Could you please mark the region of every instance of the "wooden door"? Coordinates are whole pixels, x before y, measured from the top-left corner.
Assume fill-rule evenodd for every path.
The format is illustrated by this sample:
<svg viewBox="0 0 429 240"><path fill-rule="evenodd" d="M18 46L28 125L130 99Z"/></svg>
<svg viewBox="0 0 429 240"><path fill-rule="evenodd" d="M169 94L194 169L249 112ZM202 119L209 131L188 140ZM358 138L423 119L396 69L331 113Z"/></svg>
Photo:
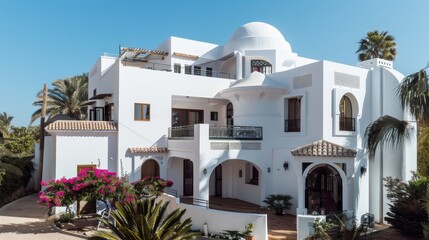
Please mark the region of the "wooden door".
<svg viewBox="0 0 429 240"><path fill-rule="evenodd" d="M186 196L192 196L193 194L193 164L191 160L187 159L186 158L183 162L183 176L184 184L183 195Z"/></svg>

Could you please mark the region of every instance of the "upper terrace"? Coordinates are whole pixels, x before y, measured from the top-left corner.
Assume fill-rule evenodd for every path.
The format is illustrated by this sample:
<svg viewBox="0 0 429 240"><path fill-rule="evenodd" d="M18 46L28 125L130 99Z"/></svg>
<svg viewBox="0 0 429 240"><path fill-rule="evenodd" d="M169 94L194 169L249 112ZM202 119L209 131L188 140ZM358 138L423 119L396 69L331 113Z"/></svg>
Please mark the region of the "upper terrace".
<svg viewBox="0 0 429 240"><path fill-rule="evenodd" d="M218 62L226 61L230 58L234 57L234 55L229 55L217 60L202 59L199 55L195 55L177 52L172 52L172 53L165 51L142 49L143 48L125 48L120 48L120 53L118 57L123 65L130 66L134 66L146 69L161 71L172 72L180 74L184 74L231 79L236 79L236 74L229 71L222 71L219 63Z"/></svg>

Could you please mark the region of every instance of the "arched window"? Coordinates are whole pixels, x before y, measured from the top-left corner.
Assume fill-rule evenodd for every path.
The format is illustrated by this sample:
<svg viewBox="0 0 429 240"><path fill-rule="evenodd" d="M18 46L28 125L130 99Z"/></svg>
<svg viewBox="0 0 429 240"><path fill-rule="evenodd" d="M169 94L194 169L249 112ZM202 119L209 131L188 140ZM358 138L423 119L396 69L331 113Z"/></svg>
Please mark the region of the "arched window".
<svg viewBox="0 0 429 240"><path fill-rule="evenodd" d="M257 71L262 73L265 74L271 74L272 72L272 65L268 62L264 60L251 60L251 72Z"/></svg>
<svg viewBox="0 0 429 240"><path fill-rule="evenodd" d="M340 104L340 130L349 131L355 131L355 118L353 118L352 104L350 100L347 96L343 96L341 99Z"/></svg>
<svg viewBox="0 0 429 240"><path fill-rule="evenodd" d="M226 114L227 118L227 126L233 126L233 107L232 103L228 103L227 106L227 110Z"/></svg>

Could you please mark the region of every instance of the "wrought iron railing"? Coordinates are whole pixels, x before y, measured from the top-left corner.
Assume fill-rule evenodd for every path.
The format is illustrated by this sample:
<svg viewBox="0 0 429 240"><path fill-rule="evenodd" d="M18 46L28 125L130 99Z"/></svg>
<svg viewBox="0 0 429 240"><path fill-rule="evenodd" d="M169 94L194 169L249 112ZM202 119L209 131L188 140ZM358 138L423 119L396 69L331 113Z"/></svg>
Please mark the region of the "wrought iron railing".
<svg viewBox="0 0 429 240"><path fill-rule="evenodd" d="M209 68L210 69L195 69L195 67L193 72L191 68L184 67L176 68L174 66L167 64L148 62L143 62L143 68L154 70L161 71L180 73L188 74L193 75L197 75L209 77L214 77L221 78L232 79L236 76L229 73L217 71L215 71ZM129 58L125 58L121 61L128 62L137 62L139 61L135 60Z"/></svg>
<svg viewBox="0 0 429 240"><path fill-rule="evenodd" d="M262 127L248 126L210 126L209 129L209 138L212 139L227 139L248 140L262 140L263 138L263 131Z"/></svg>
<svg viewBox="0 0 429 240"><path fill-rule="evenodd" d="M301 123L300 119L285 119L285 132L300 132L301 130Z"/></svg>
<svg viewBox="0 0 429 240"><path fill-rule="evenodd" d="M192 125L187 125L189 126L185 126L173 127L169 128L169 133L168 137L170 138L174 138L185 139L194 138L194 126Z"/></svg>
<svg viewBox="0 0 429 240"><path fill-rule="evenodd" d="M250 126L209 126L209 139L223 139L246 140L263 140L263 131L262 127ZM174 127L169 128L169 139L192 139L194 136L194 126L188 125L190 126L186 126Z"/></svg>
<svg viewBox="0 0 429 240"><path fill-rule="evenodd" d="M164 188L164 193L171 195L177 198L178 196L177 190L167 187L168 188Z"/></svg>
<svg viewBox="0 0 429 240"><path fill-rule="evenodd" d="M343 117L340 116L340 121L339 126L340 124L340 130L349 131L355 131L355 118L351 118Z"/></svg>

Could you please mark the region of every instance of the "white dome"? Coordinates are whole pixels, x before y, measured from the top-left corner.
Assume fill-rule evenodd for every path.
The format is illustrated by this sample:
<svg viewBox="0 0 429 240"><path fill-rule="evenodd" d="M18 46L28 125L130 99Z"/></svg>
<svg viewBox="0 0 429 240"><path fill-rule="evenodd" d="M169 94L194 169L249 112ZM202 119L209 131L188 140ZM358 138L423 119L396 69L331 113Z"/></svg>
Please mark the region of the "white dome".
<svg viewBox="0 0 429 240"><path fill-rule="evenodd" d="M230 39L227 44L225 44L224 54L227 54L237 50L238 51L248 50L263 49L274 49L279 50L283 52L290 53L292 52L290 44L287 42L279 30L272 26L268 24L260 22L252 22L244 25L238 28L232 35Z"/></svg>

